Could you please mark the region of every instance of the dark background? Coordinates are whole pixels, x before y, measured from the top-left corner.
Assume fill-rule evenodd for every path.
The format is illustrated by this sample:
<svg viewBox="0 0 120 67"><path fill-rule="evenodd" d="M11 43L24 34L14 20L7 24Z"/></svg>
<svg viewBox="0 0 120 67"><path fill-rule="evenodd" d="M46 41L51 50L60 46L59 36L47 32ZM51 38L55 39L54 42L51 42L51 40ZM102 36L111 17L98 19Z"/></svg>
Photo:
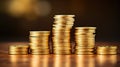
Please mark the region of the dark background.
<svg viewBox="0 0 120 67"><path fill-rule="evenodd" d="M0 41L27 41L29 40L28 35L29 37L29 31L32 30L51 30L52 28L53 20L54 22L53 16L57 14L75 14L75 20L74 27L79 26L93 26L97 27L96 34L96 41L120 41L120 23L118 21L118 1L116 0L40 0L43 1L47 1L50 5L51 9L47 15L43 16L39 16L35 19L30 20L23 17L18 17L12 16L5 11L4 7L4 3L8 1L6 0L0 0ZM72 35L73 37L74 29L74 28L73 27Z"/></svg>

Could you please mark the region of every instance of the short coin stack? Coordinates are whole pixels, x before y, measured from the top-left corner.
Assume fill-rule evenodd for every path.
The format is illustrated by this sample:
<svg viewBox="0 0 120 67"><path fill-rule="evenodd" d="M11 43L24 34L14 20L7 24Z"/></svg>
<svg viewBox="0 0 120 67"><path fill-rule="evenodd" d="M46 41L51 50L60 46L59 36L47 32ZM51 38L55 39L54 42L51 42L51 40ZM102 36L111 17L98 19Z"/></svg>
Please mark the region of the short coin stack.
<svg viewBox="0 0 120 67"><path fill-rule="evenodd" d="M53 53L56 54L71 54L71 50L70 37L70 31L74 23L74 18L72 18L76 15L55 15L54 19L55 19L52 30L53 38L52 36L53 44Z"/></svg>
<svg viewBox="0 0 120 67"><path fill-rule="evenodd" d="M10 45L9 48L9 54L18 55L24 55L28 54L28 51L29 45Z"/></svg>
<svg viewBox="0 0 120 67"><path fill-rule="evenodd" d="M96 48L97 54L117 54L117 46L97 46L97 50Z"/></svg>
<svg viewBox="0 0 120 67"><path fill-rule="evenodd" d="M31 54L49 54L50 53L49 46L49 42L48 44L49 40L50 31L30 31L30 44Z"/></svg>
<svg viewBox="0 0 120 67"><path fill-rule="evenodd" d="M95 40L95 33L96 27L76 27L75 30L75 45L76 43L75 48L75 54L94 54Z"/></svg>

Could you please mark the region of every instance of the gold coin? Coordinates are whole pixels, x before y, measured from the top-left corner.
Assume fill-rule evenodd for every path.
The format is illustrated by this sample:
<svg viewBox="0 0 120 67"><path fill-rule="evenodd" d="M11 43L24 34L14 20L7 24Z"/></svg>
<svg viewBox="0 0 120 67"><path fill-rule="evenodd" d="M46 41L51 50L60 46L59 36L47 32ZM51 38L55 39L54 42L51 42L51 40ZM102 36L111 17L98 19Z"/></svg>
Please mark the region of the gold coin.
<svg viewBox="0 0 120 67"><path fill-rule="evenodd" d="M54 27L53 26L52 31L70 31L71 28L66 28L58 27Z"/></svg>
<svg viewBox="0 0 120 67"><path fill-rule="evenodd" d="M89 44L85 43L76 43L76 46L84 46L82 47L87 46L95 46L95 44L91 44L87 43Z"/></svg>
<svg viewBox="0 0 120 67"><path fill-rule="evenodd" d="M30 49L49 49L49 46L45 47L40 47L32 46L34 47L30 47Z"/></svg>
<svg viewBox="0 0 120 67"><path fill-rule="evenodd" d="M75 27L75 29L84 30L88 29L95 30L97 28L95 27Z"/></svg>
<svg viewBox="0 0 120 67"><path fill-rule="evenodd" d="M54 24L51 26L56 27L72 27L74 23L69 24L71 23L67 24ZM58 22L57 20L56 22Z"/></svg>
<svg viewBox="0 0 120 67"><path fill-rule="evenodd" d="M96 46L88 46L90 45L86 46L80 46L76 45L75 48L78 49L82 49L82 48L86 49L90 48L94 48Z"/></svg>
<svg viewBox="0 0 120 67"><path fill-rule="evenodd" d="M41 34L44 35L42 34L46 35L49 35L50 33L50 31L30 31L30 36L41 36Z"/></svg>
<svg viewBox="0 0 120 67"><path fill-rule="evenodd" d="M67 36L63 35L62 37L62 34L58 36L57 35L53 36L52 39L59 40L59 39L62 40L66 40L70 39L70 36Z"/></svg>
<svg viewBox="0 0 120 67"><path fill-rule="evenodd" d="M46 41L40 42L34 41L29 43L31 44L29 45L48 45L49 43L48 42L50 41Z"/></svg>
<svg viewBox="0 0 120 67"><path fill-rule="evenodd" d="M71 50L71 48L69 47L54 47L53 50Z"/></svg>
<svg viewBox="0 0 120 67"><path fill-rule="evenodd" d="M32 53L30 54L37 55L47 55L51 53Z"/></svg>
<svg viewBox="0 0 120 67"><path fill-rule="evenodd" d="M97 46L97 49L117 49L117 46Z"/></svg>
<svg viewBox="0 0 120 67"><path fill-rule="evenodd" d="M71 27L72 29L72 25L70 26L62 26L58 25L60 26L53 26L53 28L51 28L55 30L52 30L52 32L55 31L59 30L63 28L64 28L64 31L70 31Z"/></svg>
<svg viewBox="0 0 120 67"><path fill-rule="evenodd" d="M93 51L95 50L91 48L87 49L89 48L85 49L81 48L83 49L75 49L76 52L83 51Z"/></svg>
<svg viewBox="0 0 120 67"><path fill-rule="evenodd" d="M89 55L90 54L94 54L94 52L84 51L77 51L79 52L75 52L75 54L84 54Z"/></svg>
<svg viewBox="0 0 120 67"><path fill-rule="evenodd" d="M60 18L59 16L59 18L57 17L58 18L54 17L54 20L55 18L54 23L58 23L55 21L59 21L58 25L59 24L63 22L69 23L67 21L71 22L71 23L75 21L76 20L72 17L67 17L69 16L65 17L66 16Z"/></svg>
<svg viewBox="0 0 120 67"><path fill-rule="evenodd" d="M95 38L93 37L75 37L75 40L82 40L86 41L91 40L95 40Z"/></svg>
<svg viewBox="0 0 120 67"><path fill-rule="evenodd" d="M66 19L61 20L59 19L55 19L54 24L55 25L72 25L72 27L74 23L74 19L70 19L72 20L69 19L65 20Z"/></svg>
<svg viewBox="0 0 120 67"><path fill-rule="evenodd" d="M70 52L53 52L53 54L62 55L70 55L72 53Z"/></svg>
<svg viewBox="0 0 120 67"><path fill-rule="evenodd" d="M36 47L43 48L49 48L49 45L30 45L30 48L38 48Z"/></svg>
<svg viewBox="0 0 120 67"><path fill-rule="evenodd" d="M19 53L25 53L29 51L10 51L8 52Z"/></svg>
<svg viewBox="0 0 120 67"><path fill-rule="evenodd" d="M62 34L62 35L59 33L54 33L53 36L68 36L69 38L70 34L71 33L67 34Z"/></svg>
<svg viewBox="0 0 120 67"><path fill-rule="evenodd" d="M21 51L27 52L29 50L27 49L9 49L10 52L14 51L18 52L17 51L19 52L20 51L23 52Z"/></svg>
<svg viewBox="0 0 120 67"><path fill-rule="evenodd" d="M77 44L95 44L95 42L93 41L76 41Z"/></svg>
<svg viewBox="0 0 120 67"><path fill-rule="evenodd" d="M25 49L26 47L26 49L30 46L28 45L11 45L10 44L9 49Z"/></svg>
<svg viewBox="0 0 120 67"><path fill-rule="evenodd" d="M95 38L95 35L75 35L75 38Z"/></svg>
<svg viewBox="0 0 120 67"><path fill-rule="evenodd" d="M68 47L68 48L72 46L70 45L53 45L53 48L57 48L64 47Z"/></svg>
<svg viewBox="0 0 120 67"><path fill-rule="evenodd" d="M70 34L70 32L68 31L54 31L51 33L59 35L58 34L60 35L61 34Z"/></svg>
<svg viewBox="0 0 120 67"><path fill-rule="evenodd" d="M53 53L71 53L71 50L53 50Z"/></svg>
<svg viewBox="0 0 120 67"><path fill-rule="evenodd" d="M28 52L16 51L9 51L9 54L28 54Z"/></svg>
<svg viewBox="0 0 120 67"><path fill-rule="evenodd" d="M95 33L95 30L87 29L83 30L79 29L81 30L77 29L75 32L75 33L79 33L83 32L88 33Z"/></svg>
<svg viewBox="0 0 120 67"><path fill-rule="evenodd" d="M43 39L41 38L42 39L34 38L30 38L30 42L32 43L41 42L48 42L48 38Z"/></svg>
<svg viewBox="0 0 120 67"><path fill-rule="evenodd" d="M49 52L49 49L32 49L31 52Z"/></svg>
<svg viewBox="0 0 120 67"><path fill-rule="evenodd" d="M30 46L48 46L48 42L41 43L37 42L39 43L29 43Z"/></svg>
<svg viewBox="0 0 120 67"><path fill-rule="evenodd" d="M96 51L101 51L105 52L112 51L117 51L117 49L96 49Z"/></svg>
<svg viewBox="0 0 120 67"><path fill-rule="evenodd" d="M117 51L97 51L97 54L108 54L111 53L109 54L113 53L117 53Z"/></svg>
<svg viewBox="0 0 120 67"><path fill-rule="evenodd" d="M54 18L62 18L69 17L67 18L71 17L75 17L75 15L55 15Z"/></svg>
<svg viewBox="0 0 120 67"><path fill-rule="evenodd" d="M63 47L67 46L71 46L70 43L65 43L67 44L63 43L64 44L60 43L59 44L57 43L53 43L54 48L55 46L58 47L56 46L60 47L63 46Z"/></svg>
<svg viewBox="0 0 120 67"><path fill-rule="evenodd" d="M8 54L15 55L27 55L29 53L10 53Z"/></svg>
<svg viewBox="0 0 120 67"><path fill-rule="evenodd" d="M53 40L53 42L62 43L66 42L69 43L70 43L70 41L60 40Z"/></svg>

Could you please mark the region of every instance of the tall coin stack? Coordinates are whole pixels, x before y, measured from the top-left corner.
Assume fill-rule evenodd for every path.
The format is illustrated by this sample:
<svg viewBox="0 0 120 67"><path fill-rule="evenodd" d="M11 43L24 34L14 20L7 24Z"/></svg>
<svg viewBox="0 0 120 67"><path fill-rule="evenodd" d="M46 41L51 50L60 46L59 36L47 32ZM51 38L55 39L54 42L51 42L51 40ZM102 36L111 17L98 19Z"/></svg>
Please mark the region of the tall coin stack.
<svg viewBox="0 0 120 67"><path fill-rule="evenodd" d="M71 50L70 37L70 31L74 23L74 18L72 18L76 16L74 15L55 15L54 19L55 19L52 30L53 38L52 36L53 44L53 53L56 54L71 54Z"/></svg>
<svg viewBox="0 0 120 67"><path fill-rule="evenodd" d="M97 50L96 48L97 54L117 54L117 46L97 46Z"/></svg>
<svg viewBox="0 0 120 67"><path fill-rule="evenodd" d="M75 33L75 45L76 43L75 48L75 54L94 54L95 40L95 31L96 27L76 27L75 30L76 28Z"/></svg>
<svg viewBox="0 0 120 67"><path fill-rule="evenodd" d="M49 42L48 44L49 40L50 31L30 31L30 44L31 54L50 54L49 46Z"/></svg>
<svg viewBox="0 0 120 67"><path fill-rule="evenodd" d="M29 45L10 45L9 48L9 54L14 54L15 55L19 54L20 55L24 55L28 54L28 51Z"/></svg>

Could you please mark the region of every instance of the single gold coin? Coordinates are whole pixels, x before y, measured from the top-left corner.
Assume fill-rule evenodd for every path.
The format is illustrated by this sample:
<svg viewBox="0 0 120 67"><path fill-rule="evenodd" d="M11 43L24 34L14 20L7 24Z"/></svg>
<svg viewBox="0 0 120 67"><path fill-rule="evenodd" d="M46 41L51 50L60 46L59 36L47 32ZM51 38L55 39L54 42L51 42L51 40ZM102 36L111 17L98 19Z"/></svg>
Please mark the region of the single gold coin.
<svg viewBox="0 0 120 67"><path fill-rule="evenodd" d="M14 51L19 52L19 51L23 52L27 52L29 50L27 49L9 49L10 52Z"/></svg>
<svg viewBox="0 0 120 67"><path fill-rule="evenodd" d="M94 54L94 52L84 51L75 51L75 55L76 54L80 55L78 54L83 55L85 54L86 55Z"/></svg>
<svg viewBox="0 0 120 67"><path fill-rule="evenodd" d="M117 50L117 46L97 46L97 50Z"/></svg>
<svg viewBox="0 0 120 67"><path fill-rule="evenodd" d="M54 18L60 18L71 17L75 17L75 15L55 15Z"/></svg>
<svg viewBox="0 0 120 67"><path fill-rule="evenodd" d="M8 53L11 55L27 55L29 53Z"/></svg>
<svg viewBox="0 0 120 67"><path fill-rule="evenodd" d="M117 50L116 52L97 52L97 54L117 54Z"/></svg>
<svg viewBox="0 0 120 67"><path fill-rule="evenodd" d="M45 47L30 47L30 49L49 49L49 46Z"/></svg>
<svg viewBox="0 0 120 67"><path fill-rule="evenodd" d="M70 52L53 52L53 54L60 55L70 55L72 53Z"/></svg>
<svg viewBox="0 0 120 67"><path fill-rule="evenodd" d="M49 52L49 49L38 49L40 50L36 49L32 49L31 52Z"/></svg>
<svg viewBox="0 0 120 67"><path fill-rule="evenodd" d="M76 45L75 48L76 49L91 49L96 47L94 46L88 46L90 45L86 46L80 46Z"/></svg>
<svg viewBox="0 0 120 67"><path fill-rule="evenodd" d="M71 48L69 47L54 47L53 50L71 50Z"/></svg>
<svg viewBox="0 0 120 67"><path fill-rule="evenodd" d="M82 48L80 49L76 49L74 50L78 52L81 51L94 51L94 49L92 48L88 48L90 49L86 48L86 49Z"/></svg>
<svg viewBox="0 0 120 67"><path fill-rule="evenodd" d="M103 52L113 51L117 51L117 49L96 49L96 51L102 51L100 52L104 51Z"/></svg>
<svg viewBox="0 0 120 67"><path fill-rule="evenodd" d="M82 33L80 32L89 33L95 33L95 30L87 29L83 30L79 29L81 30L78 29L74 32L77 33Z"/></svg>
<svg viewBox="0 0 120 67"><path fill-rule="evenodd" d="M50 31L30 31L30 36L37 36L46 35L50 35Z"/></svg>
<svg viewBox="0 0 120 67"><path fill-rule="evenodd" d="M28 54L28 52L23 51L25 52L19 51L9 51L9 54L20 54L18 55Z"/></svg>
<svg viewBox="0 0 120 67"><path fill-rule="evenodd" d="M97 28L95 27L75 27L75 29L84 30L89 29L93 30L91 29L95 30Z"/></svg>
<svg viewBox="0 0 120 67"><path fill-rule="evenodd" d="M87 44L80 43L76 43L76 46L86 47L89 46L95 46L95 44L89 44L85 43Z"/></svg>
<svg viewBox="0 0 120 67"><path fill-rule="evenodd" d="M51 53L30 53L33 55L49 55Z"/></svg>
<svg viewBox="0 0 120 67"><path fill-rule="evenodd" d="M30 46L28 45L11 45L10 44L9 49L26 49Z"/></svg>

